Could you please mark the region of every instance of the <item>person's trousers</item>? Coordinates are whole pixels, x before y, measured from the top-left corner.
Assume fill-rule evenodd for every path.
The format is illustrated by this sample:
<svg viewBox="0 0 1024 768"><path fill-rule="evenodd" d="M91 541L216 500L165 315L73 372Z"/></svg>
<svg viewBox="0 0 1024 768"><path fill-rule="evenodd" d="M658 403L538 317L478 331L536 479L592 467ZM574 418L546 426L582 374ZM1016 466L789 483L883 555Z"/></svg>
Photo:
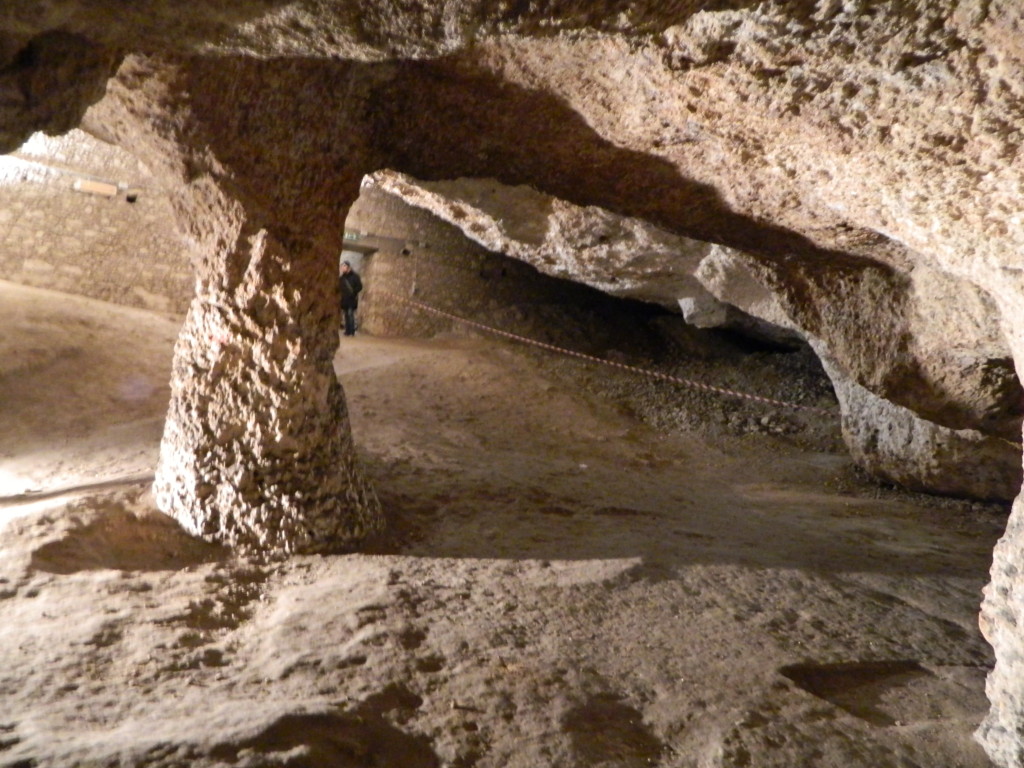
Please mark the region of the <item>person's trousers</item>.
<svg viewBox="0 0 1024 768"><path fill-rule="evenodd" d="M345 329L344 330L344 335L351 336L355 334L356 327L355 312L355 308L343 308Z"/></svg>

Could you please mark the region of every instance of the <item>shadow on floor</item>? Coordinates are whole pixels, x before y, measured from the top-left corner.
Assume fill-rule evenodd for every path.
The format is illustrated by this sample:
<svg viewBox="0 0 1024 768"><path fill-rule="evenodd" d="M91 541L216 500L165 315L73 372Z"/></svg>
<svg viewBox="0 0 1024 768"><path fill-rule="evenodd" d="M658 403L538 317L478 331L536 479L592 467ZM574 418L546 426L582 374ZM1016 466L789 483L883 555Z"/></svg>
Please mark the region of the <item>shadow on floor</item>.
<svg viewBox="0 0 1024 768"><path fill-rule="evenodd" d="M36 570L58 574L68 574L89 570L110 569L128 571L160 571L179 570L196 565L224 560L230 552L224 547L213 545L191 536L172 518L151 509L133 511L124 497L88 497L73 504L67 511L79 521L59 539L41 546L32 553L30 567Z"/></svg>

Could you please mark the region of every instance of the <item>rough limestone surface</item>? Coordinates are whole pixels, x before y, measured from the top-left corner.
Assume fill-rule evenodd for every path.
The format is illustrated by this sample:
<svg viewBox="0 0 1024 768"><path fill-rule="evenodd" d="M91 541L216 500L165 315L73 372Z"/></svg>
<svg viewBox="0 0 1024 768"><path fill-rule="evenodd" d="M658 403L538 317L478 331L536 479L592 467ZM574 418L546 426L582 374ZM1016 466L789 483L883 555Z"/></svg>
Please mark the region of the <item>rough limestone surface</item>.
<svg viewBox="0 0 1024 768"><path fill-rule="evenodd" d="M70 129L95 99L123 51L157 56L148 67L122 68L114 84L126 93L161 90L160 110L131 109L113 136L127 141L132 121L157 139L130 145L154 169L162 162L192 195L205 178L229 195L299 261L320 249L290 247L295 233L337 245L340 223L363 174L386 167L422 178L492 177L511 185L528 184L562 199L649 221L674 233L759 254L799 324L824 340L862 387L902 405L909 390L916 410L959 429L982 417L998 432L1013 414L999 396L1007 364L982 364L967 378L998 380L977 402L933 371L911 377L907 352L916 346L910 274L921 266L973 285L995 308L1014 360L1024 359L1024 225L1021 218L1024 105L1024 7L1016 0L933 0L929 2L646 2L571 0L556 4L458 0L417 3L327 3L316 0L231 0L215 4L73 0L13 0L0 9L0 141L11 150L33 130ZM1015 617L1024 608L1019 573L1023 507L1019 505L997 553L983 619L999 660L989 686L994 711L982 734L987 750L1004 766L1024 766L1022 714L1024 641ZM195 208L178 201L175 209L188 237ZM197 251L235 253L235 246L196 239ZM863 314L870 336L838 332ZM871 372L870 365L892 356L896 363ZM810 296L839 297L842 301L815 304ZM957 396L947 410L944 392Z"/></svg>
<svg viewBox="0 0 1024 768"><path fill-rule="evenodd" d="M464 234L492 251L525 261L543 273L589 285L611 295L656 303L675 309L682 298L705 303L713 299L693 275L712 244L675 235L640 219L621 216L596 206L578 206L525 185L507 186L493 179L468 179L423 181L392 171L379 171L364 179L364 187L376 187L433 214L462 230Z"/></svg>
<svg viewBox="0 0 1024 768"><path fill-rule="evenodd" d="M1024 503L1019 495L1016 500L1004 535L995 547L990 582L985 589L980 620L981 632L996 651L997 664L986 680L986 692L992 708L976 735L996 765L1012 768L1024 767L1024 689L1024 638L1020 629L1024 619L1024 612L1020 595L1021 565L1024 560Z"/></svg>
<svg viewBox="0 0 1024 768"><path fill-rule="evenodd" d="M822 271L760 258L751 254L718 247L703 260L696 274L714 296L768 322L797 329L807 338L825 346L832 364L874 394L913 411L920 417L952 429L973 429L1014 442L1019 438L1024 397L998 315L988 295L971 284L921 264L906 274L865 260L851 260Z"/></svg>
<svg viewBox="0 0 1024 768"><path fill-rule="evenodd" d="M697 270L706 287L719 299L767 322L795 332L811 344L830 378L840 404L844 440L854 460L872 475L913 489L984 499L1012 499L1019 492L1022 478L1020 444L998 435L969 428L955 429L926 418L904 406L878 396L857 381L833 355L834 333L827 339L817 335L826 324L812 325L813 332L792 317L791 298L783 291L773 290L768 277L753 257L717 246ZM935 302L933 309L944 309L945 325L927 330L915 337L938 341L941 329L952 336L957 321L965 335L972 331L967 321L972 309L971 292L961 287L961 304ZM973 328L979 346L963 353L965 358L975 363L985 349L981 342L987 316L982 313ZM953 279L927 275L910 284L932 289L936 279L945 286ZM911 292L911 298L925 304L931 295ZM986 389L977 386L961 388L977 397ZM995 344L999 337L989 329L990 340ZM920 313L910 313L913 320L919 321Z"/></svg>
<svg viewBox="0 0 1024 768"><path fill-rule="evenodd" d="M909 410L877 396L855 382L830 362L827 352L815 344L824 368L831 380L841 407L843 437L853 459L871 474L910 489L977 499L1012 499L1020 489L1022 476L1020 460L1020 447L1000 438L985 435L975 430L953 430L922 419Z"/></svg>
<svg viewBox="0 0 1024 768"><path fill-rule="evenodd" d="M117 67L119 56L116 49L107 48L83 36L70 33L56 24L36 24L30 32L12 21L6 14L14 8L4 8L0 13L5 17L0 24L0 149L8 151L17 147L38 130L56 133L67 131L78 126L87 107L103 96L105 84Z"/></svg>
<svg viewBox="0 0 1024 768"><path fill-rule="evenodd" d="M289 252L265 230L244 233L230 258L249 262L236 285L226 286L210 278L201 280L175 351L171 401L155 485L156 500L192 533L245 550L287 553L330 551L353 545L381 527L378 500L356 469L345 401L331 364L338 340L333 255L292 263Z"/></svg>
<svg viewBox="0 0 1024 768"><path fill-rule="evenodd" d="M514 256L543 270L616 294L679 305L696 323L706 327L738 324L729 307L763 322L750 330L780 341L795 335L812 342L825 361L843 409L844 436L853 457L865 470L883 479L920 490L985 499L1013 499L1021 482L1020 413L1024 399L994 305L988 295L968 282L920 264L907 272L859 258L826 271L790 266L734 249L672 235L641 221L624 218L595 207L581 208L526 187L504 188L494 180L421 181L393 172L378 172L363 182L439 216L487 247Z"/></svg>
<svg viewBox="0 0 1024 768"><path fill-rule="evenodd" d="M335 551L349 548L380 528L383 520L376 497L357 469L344 397L331 363L338 341L337 255L347 205L358 190L358 181L335 157L328 162L314 152L294 154L283 136L301 140L301 133L271 119L246 121L249 155L236 141L249 92L232 86L232 69L209 62L157 62L131 57L122 66L121 79L86 117L152 163L157 178L174 192L171 201L196 271L196 290L174 355L171 400L155 485L157 504L192 532L243 550L282 553ZM307 75L301 63L292 68L290 98L302 93L309 110L324 102L315 95L330 86ZM161 120L183 89L218 93L175 121ZM339 141L323 151L345 156L353 145ZM309 222L327 220L331 226L310 227Z"/></svg>

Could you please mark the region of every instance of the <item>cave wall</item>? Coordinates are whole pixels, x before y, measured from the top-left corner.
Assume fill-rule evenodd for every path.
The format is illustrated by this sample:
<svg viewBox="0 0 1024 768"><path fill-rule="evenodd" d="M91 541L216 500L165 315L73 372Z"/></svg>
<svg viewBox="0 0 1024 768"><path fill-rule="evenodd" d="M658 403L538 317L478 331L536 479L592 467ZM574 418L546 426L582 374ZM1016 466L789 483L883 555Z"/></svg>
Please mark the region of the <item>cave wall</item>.
<svg viewBox="0 0 1024 768"><path fill-rule="evenodd" d="M174 215L165 193L132 156L77 129L62 137L36 136L7 163L0 187L0 279L156 311L184 314L191 299L194 279L185 246L175 231ZM111 198L74 191L75 180L94 178L126 187ZM137 195L134 203L126 202L129 189Z"/></svg>
<svg viewBox="0 0 1024 768"><path fill-rule="evenodd" d="M468 241L458 229L444 226L428 213L413 207L376 187L364 185L346 220L346 229L363 234L359 243L379 248L366 262L362 275L365 289L360 301L360 326L373 334L428 336L458 328L454 322L415 309L391 297L407 297L459 314L467 314L479 300L472 296L492 282L486 278L486 249ZM500 267L494 276L501 280Z"/></svg>
<svg viewBox="0 0 1024 768"><path fill-rule="evenodd" d="M8 152L17 149L35 132L42 131L52 134L64 133L79 126L88 107L103 97L107 82L117 69L121 59L121 46L100 44L94 37L69 32L56 18L42 18L38 6L30 10L18 7L21 3L6 3L0 11L0 151ZM36 17L27 22L17 16Z"/></svg>
<svg viewBox="0 0 1024 768"><path fill-rule="evenodd" d="M827 265L803 260L782 264L757 254L671 235L656 227L591 206L582 208L526 187L507 187L491 178L425 182L386 170L371 176L373 184L416 207L435 214L473 239L550 272L614 293L648 298L669 307L679 304L689 321L702 325L743 325L743 331L784 338L787 333L813 345L839 393L845 442L857 463L877 478L918 490L983 499L1013 499L1020 487L1022 474L1019 438L1024 397L993 300L973 283L921 264L901 268L858 257L833 258ZM743 319L763 321L752 329Z"/></svg>
<svg viewBox="0 0 1024 768"><path fill-rule="evenodd" d="M596 206L580 206L525 185L510 186L491 178L461 178L428 182L389 170L378 171L364 181L429 212L461 230L465 236L487 248L525 262L545 274L593 287L609 295L651 302L678 312L681 298L707 299L712 298L694 275L701 260L713 249L712 244L676 235L640 219L622 216Z"/></svg>
<svg viewBox="0 0 1024 768"><path fill-rule="evenodd" d="M807 3L623 5L614 21L584 2L544 9L466 2L401 9L234 2L176 20L158 3L142 3L118 15L110 5L58 0L37 13L19 5L2 10L4 121L15 132L31 122L55 130L82 118L159 166L192 255L232 284L229 240L246 231L266 231L299 254L339 248L342 217L363 172L389 166L427 179L491 176L511 186L528 184L559 199L647 220L705 250L710 243L748 253L801 329L828 343L831 356L858 385L946 428L979 430L1012 441L1019 422L1019 392L1006 342L1020 347L1023 285L1013 257L1024 245L1015 206L1021 179L1012 161L1021 143L1020 14L1012 3ZM955 283L944 302L961 287L998 319L1001 339L980 353L961 326L949 325L953 343L934 338L938 315L913 300L915 274L933 274ZM128 56L100 102L81 116L125 47L147 52ZM605 255L599 247L586 255L586 269L598 276Z"/></svg>

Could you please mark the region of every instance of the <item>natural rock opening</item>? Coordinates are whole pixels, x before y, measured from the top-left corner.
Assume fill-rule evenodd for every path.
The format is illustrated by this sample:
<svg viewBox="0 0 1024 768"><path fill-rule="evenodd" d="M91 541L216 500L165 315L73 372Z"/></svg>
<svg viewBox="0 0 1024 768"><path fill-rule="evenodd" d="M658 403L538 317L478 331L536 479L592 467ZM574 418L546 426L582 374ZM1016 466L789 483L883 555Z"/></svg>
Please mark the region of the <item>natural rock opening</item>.
<svg viewBox="0 0 1024 768"><path fill-rule="evenodd" d="M966 282L920 265L907 274L861 259L833 260L827 268L773 264L754 254L673 235L639 220L621 217L599 208L576 206L526 187L507 187L494 180L423 181L384 171L366 179L363 190L379 190L437 215L478 243L523 260L549 274L588 284L614 295L636 297L682 310L689 323L702 327L731 327L759 337L808 342L822 359L840 399L845 441L856 461L874 476L917 490L982 499L1013 499L1021 484L1020 428L1024 397L996 309L988 295Z"/></svg>
<svg viewBox="0 0 1024 768"><path fill-rule="evenodd" d="M346 222L347 247L373 252L362 260L367 289L361 313L365 330L378 335L428 338L439 335L467 335L496 340L511 339L556 368L563 354L581 355L593 362L600 378L602 362L634 367L631 384L614 396L623 406L666 429L709 430L719 435L776 430L801 434L806 443L830 451L838 448L838 413L828 380L810 347L785 329L762 322L731 306L723 314L722 328L700 329L680 315L673 295L711 296L691 275L660 269L650 235L667 242L653 245L678 256L672 248L680 239L636 221L627 221L599 209L588 209L588 215L604 224L596 239L606 258L593 263L595 274L585 281L565 266L592 263L573 259L588 249L584 236L593 241L591 222L579 222L554 245L543 242L543 232L559 229L535 218L537 199L544 214L552 214L552 200L531 189L509 191L510 210L500 226L538 233L530 247L514 241L478 237L483 225L468 205L459 216L437 216L432 207L415 204L409 194L415 182L407 176L396 188L391 173L368 175ZM647 379L644 374L667 375L690 381L690 385ZM505 190L498 182L483 181L497 201ZM634 237L623 238L613 232L624 223L633 227ZM816 417L806 419L801 407L821 408ZM713 391L731 386L740 386L739 396ZM643 277L645 267L661 278L657 283ZM772 405L758 403L761 396L776 400ZM556 200L563 210L582 210ZM638 393L647 385L654 388L643 398ZM691 242L705 254L711 246ZM600 284L602 291L581 283Z"/></svg>

